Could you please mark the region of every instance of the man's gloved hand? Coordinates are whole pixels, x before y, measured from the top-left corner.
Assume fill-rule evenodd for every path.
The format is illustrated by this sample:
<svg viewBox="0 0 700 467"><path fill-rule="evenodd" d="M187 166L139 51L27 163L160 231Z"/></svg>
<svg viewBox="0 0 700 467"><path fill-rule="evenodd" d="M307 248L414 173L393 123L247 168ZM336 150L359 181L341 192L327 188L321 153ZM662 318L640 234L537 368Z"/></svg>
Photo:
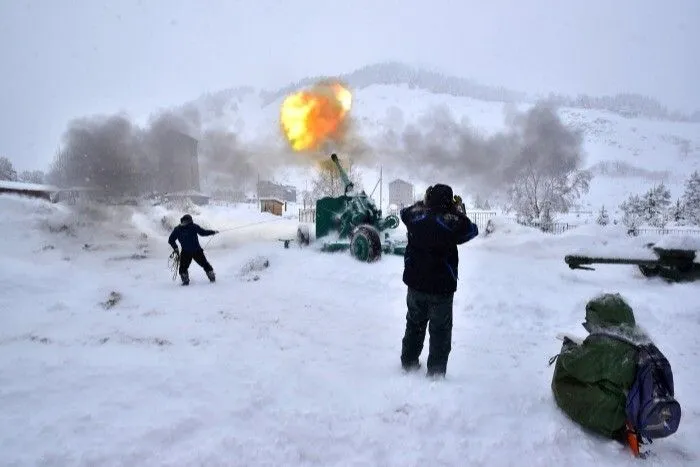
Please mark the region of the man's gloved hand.
<svg viewBox="0 0 700 467"><path fill-rule="evenodd" d="M462 199L460 195L454 195L454 200L453 200L455 208L460 212L463 213L467 212L466 211L465 206Z"/></svg>

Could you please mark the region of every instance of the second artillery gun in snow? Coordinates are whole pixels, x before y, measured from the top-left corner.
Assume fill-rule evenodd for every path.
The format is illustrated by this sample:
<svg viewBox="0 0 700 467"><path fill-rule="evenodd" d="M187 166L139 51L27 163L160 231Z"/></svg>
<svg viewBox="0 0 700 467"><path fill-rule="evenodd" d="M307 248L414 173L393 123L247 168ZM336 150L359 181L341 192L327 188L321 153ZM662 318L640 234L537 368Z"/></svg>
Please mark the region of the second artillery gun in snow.
<svg viewBox="0 0 700 467"><path fill-rule="evenodd" d="M700 280L700 264L696 262L696 251L691 249L665 248L657 246L653 242L645 245L650 251L649 257L642 257L643 255L636 257L592 256L576 255L567 255L564 259L570 269L578 269L595 270L584 265L599 264L636 265L645 277L654 277L658 276L669 282L687 282Z"/></svg>
<svg viewBox="0 0 700 467"><path fill-rule="evenodd" d="M349 250L352 256L361 261L370 262L377 260L384 253L403 255L406 242L391 240L387 231L399 227L400 219L394 214L382 218L382 212L364 191L358 193L354 191L354 185L340 164L337 154L333 153L331 159L335 166L344 185L344 194L336 197L328 196L317 200L315 208L315 239L322 242L321 251L331 252ZM296 241L301 245L308 245L312 242L308 224L302 224L298 227ZM285 247L288 247L291 240L285 240Z"/></svg>

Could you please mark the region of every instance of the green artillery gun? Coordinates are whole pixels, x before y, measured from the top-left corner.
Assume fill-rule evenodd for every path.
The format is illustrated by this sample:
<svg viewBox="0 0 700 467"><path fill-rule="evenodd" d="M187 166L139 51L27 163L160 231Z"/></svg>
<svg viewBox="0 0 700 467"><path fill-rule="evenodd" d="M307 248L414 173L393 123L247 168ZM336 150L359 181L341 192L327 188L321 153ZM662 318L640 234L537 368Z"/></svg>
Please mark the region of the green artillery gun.
<svg viewBox="0 0 700 467"><path fill-rule="evenodd" d="M349 250L352 256L363 262L372 262L378 260L382 253L403 255L406 242L391 240L387 231L399 227L400 219L394 214L384 217L371 198L363 191L355 194L354 185L340 164L337 156L334 152L331 157L344 184L344 194L337 197L328 196L317 200L315 215L315 239L322 241L321 251L330 252ZM301 245L309 245L311 241L308 225L302 223L297 230L297 242ZM285 247L289 246L289 241L285 241Z"/></svg>
<svg viewBox="0 0 700 467"><path fill-rule="evenodd" d="M594 270L594 268L583 266L593 264L614 264L637 265L641 273L646 277L660 277L669 282L688 282L700 280L700 264L695 262L696 254L695 250L661 248L652 243L644 245L651 250L653 257L647 258L595 257L575 255L567 255L564 259L570 269L579 269Z"/></svg>

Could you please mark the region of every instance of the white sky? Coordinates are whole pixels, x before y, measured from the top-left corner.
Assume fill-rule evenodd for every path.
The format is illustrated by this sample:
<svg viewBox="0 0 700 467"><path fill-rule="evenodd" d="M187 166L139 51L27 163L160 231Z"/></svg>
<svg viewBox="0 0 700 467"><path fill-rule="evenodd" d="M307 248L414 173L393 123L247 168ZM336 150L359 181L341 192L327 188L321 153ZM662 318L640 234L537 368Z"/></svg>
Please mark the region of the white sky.
<svg viewBox="0 0 700 467"><path fill-rule="evenodd" d="M125 111L138 116L197 97L201 93L244 84L265 87L280 86L309 75L342 73L376 61L393 60L433 66L446 72L521 91L608 94L629 91L654 96L673 109L688 111L700 109L700 27L700 0L488 0L357 0L353 1L327 0L192 0L72 0L0 0L0 154L10 158L18 170L47 168L69 119L96 113Z"/></svg>

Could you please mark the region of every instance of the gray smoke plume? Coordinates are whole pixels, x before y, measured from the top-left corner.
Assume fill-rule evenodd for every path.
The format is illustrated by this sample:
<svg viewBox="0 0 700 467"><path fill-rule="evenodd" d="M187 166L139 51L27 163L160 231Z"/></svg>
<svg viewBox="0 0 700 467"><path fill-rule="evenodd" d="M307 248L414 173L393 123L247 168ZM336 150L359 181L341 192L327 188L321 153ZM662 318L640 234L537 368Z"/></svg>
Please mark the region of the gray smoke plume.
<svg viewBox="0 0 700 467"><path fill-rule="evenodd" d="M256 164L255 151L243 145L235 133L220 129L205 130L202 136L199 152L201 158L200 169L203 173L207 174L212 184L221 187L239 187L250 188L250 184L257 176L259 169Z"/></svg>
<svg viewBox="0 0 700 467"><path fill-rule="evenodd" d="M53 183L66 186L76 186L99 187L110 193L131 194L139 184L139 161L143 161L142 132L124 115L115 115L106 117L83 118L72 121L64 135L65 148L58 153L49 176Z"/></svg>
<svg viewBox="0 0 700 467"><path fill-rule="evenodd" d="M49 176L51 182L63 186L79 186L97 188L109 195L119 196L144 194L158 189L155 183L162 159L167 161L173 151L172 132L182 133L198 140L200 179L238 189L248 184L260 174L264 176L268 174L285 159L284 155L269 148L256 148L245 146L234 132L224 129L207 128L203 125L200 113L194 105L186 105L152 115L145 127L141 128L124 115L85 117L71 121L63 137L63 146L54 160ZM173 159L172 164L180 163Z"/></svg>
<svg viewBox="0 0 700 467"><path fill-rule="evenodd" d="M405 126L402 131L388 130L382 134L376 146L384 163L400 171L402 167L408 177L432 184L440 181L451 184L470 193L491 194L502 192L518 180L525 168L531 168L544 175L555 177L570 173L578 169L583 161L582 134L565 126L554 109L545 103L539 103L525 112L507 111L505 121L506 127L503 131L490 135L483 135L466 120L458 121L445 108L437 108L423 116L416 123ZM398 109L393 109L389 118L395 122L401 122L403 118Z"/></svg>

